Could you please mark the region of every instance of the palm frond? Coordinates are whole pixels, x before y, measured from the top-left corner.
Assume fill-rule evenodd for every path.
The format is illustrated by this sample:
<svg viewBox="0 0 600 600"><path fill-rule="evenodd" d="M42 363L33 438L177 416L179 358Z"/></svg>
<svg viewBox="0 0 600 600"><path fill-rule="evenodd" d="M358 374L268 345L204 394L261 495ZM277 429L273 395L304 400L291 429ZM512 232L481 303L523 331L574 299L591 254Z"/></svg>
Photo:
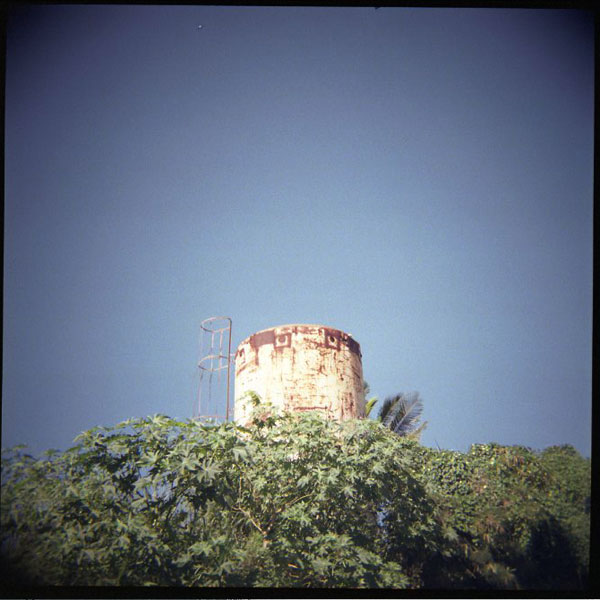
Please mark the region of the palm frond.
<svg viewBox="0 0 600 600"><path fill-rule="evenodd" d="M397 396L389 397L385 399L379 410L378 417L381 422L385 421L389 413L392 408L404 394L398 394Z"/></svg>
<svg viewBox="0 0 600 600"><path fill-rule="evenodd" d="M378 400L378 398L376 397L372 397L366 402L365 407L365 418L368 418L374 406Z"/></svg>
<svg viewBox="0 0 600 600"><path fill-rule="evenodd" d="M419 425L419 421L423 408L422 402L417 392L408 395L400 394L386 399L380 412L380 417L384 426L389 428L396 433L402 436L408 435L416 430Z"/></svg>
<svg viewBox="0 0 600 600"><path fill-rule="evenodd" d="M416 427L416 429L410 433L406 435L407 439L416 440L414 441L420 442L421 437L422 433L426 428L428 423L427 420Z"/></svg>

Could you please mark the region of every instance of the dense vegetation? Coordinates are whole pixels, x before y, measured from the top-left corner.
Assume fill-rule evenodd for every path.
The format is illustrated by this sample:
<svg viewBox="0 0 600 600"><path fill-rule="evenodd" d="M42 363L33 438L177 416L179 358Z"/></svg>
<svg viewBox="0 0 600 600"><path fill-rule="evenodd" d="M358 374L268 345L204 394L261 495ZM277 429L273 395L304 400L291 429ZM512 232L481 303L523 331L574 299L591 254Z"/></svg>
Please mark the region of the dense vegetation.
<svg viewBox="0 0 600 600"><path fill-rule="evenodd" d="M231 423L215 426L179 422L164 416L128 421L113 428L95 428L80 435L74 448L35 459L18 448L5 452L2 463L1 547L4 562L26 583L85 585L281 586L344 587L554 589L585 588L588 574L590 463L569 446L551 447L538 454L526 448L490 444L473 446L468 453L429 449L371 420L329 421L314 414L276 416L259 405L252 425L245 429Z"/></svg>

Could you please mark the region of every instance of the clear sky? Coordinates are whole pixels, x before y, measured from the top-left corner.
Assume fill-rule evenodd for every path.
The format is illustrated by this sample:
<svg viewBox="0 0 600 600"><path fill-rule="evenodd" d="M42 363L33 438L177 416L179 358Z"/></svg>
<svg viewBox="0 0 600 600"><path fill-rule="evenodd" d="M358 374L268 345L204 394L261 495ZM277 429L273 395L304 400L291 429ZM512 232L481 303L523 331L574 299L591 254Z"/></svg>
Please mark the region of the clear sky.
<svg viewBox="0 0 600 600"><path fill-rule="evenodd" d="M199 323L208 316L227 315L233 319L233 345L260 329L287 323L318 323L350 332L361 345L365 378L379 398L402 391L420 391L428 424L422 443L464 451L473 443L519 444L539 448L568 442L589 456L591 435L592 233L593 189L593 18L589 13L565 10L486 9L107 6L32 6L13 13L8 23L6 77L5 219L2 446L26 442L35 453L51 447L65 449L82 429L161 412L184 420L193 414L196 395Z"/></svg>

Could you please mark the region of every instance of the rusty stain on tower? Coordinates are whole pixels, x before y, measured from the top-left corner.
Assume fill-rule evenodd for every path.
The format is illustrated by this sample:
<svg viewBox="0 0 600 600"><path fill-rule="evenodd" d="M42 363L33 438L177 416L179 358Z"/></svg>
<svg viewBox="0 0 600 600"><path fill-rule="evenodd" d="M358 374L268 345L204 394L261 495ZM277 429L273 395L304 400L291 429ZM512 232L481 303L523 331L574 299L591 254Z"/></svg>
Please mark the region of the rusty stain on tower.
<svg viewBox="0 0 600 600"><path fill-rule="evenodd" d="M266 329L253 334L238 345L235 361L235 397L234 420L242 424L247 423L250 417L252 406L245 394L249 391L255 391L262 399L285 411L319 411L329 418L340 420L364 417L365 400L360 345L351 335L339 330L321 325L291 324Z"/></svg>

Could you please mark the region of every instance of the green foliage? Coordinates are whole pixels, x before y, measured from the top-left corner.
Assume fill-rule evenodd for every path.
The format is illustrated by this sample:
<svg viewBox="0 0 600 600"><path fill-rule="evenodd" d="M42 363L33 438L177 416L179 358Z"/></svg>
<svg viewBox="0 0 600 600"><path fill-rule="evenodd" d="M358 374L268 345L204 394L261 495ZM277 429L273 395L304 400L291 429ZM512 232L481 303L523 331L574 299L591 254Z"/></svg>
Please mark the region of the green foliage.
<svg viewBox="0 0 600 600"><path fill-rule="evenodd" d="M277 415L257 399L254 420L247 428L230 423L216 426L177 421L161 415L83 432L67 452L50 452L38 460L17 448L2 454L1 550L6 563L33 583L73 585L146 585L311 587L466 588L540 588L547 584L549 568L557 587L582 587L587 574L589 463L570 448L551 448L538 455L526 449L489 445L473 447L468 454L428 449L370 420L331 421L314 414Z"/></svg>
<svg viewBox="0 0 600 600"><path fill-rule="evenodd" d="M586 587L588 580L590 515L585 512L591 481L590 461L582 457L569 445L559 455L551 448L540 454L519 446L505 447L495 444L473 445L467 454L446 451L430 452L429 460L422 464L422 474L430 483L430 491L440 509L445 525L455 533L468 558L474 563L469 568L473 583L480 587L566 589ZM570 469L571 477L565 474Z"/></svg>

